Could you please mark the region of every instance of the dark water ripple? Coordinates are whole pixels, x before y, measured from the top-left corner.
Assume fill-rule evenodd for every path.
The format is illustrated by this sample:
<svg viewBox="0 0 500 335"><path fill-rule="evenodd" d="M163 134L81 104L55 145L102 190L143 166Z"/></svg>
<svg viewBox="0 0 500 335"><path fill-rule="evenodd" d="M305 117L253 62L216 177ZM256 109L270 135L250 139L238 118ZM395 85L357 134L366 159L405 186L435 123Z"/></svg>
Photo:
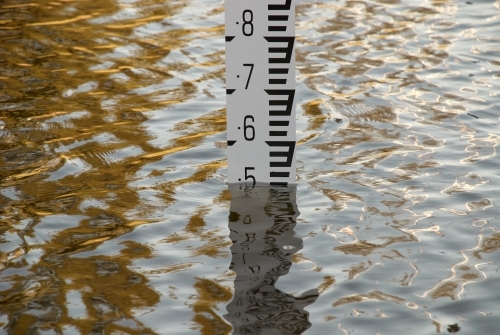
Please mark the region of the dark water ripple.
<svg viewBox="0 0 500 335"><path fill-rule="evenodd" d="M500 322L498 273L500 244L499 197L500 172L497 149L499 143L500 1L299 1L297 5L297 71L298 187L293 192L256 190L244 198L244 190L227 190L224 41L224 3L220 1L103 0L99 1L4 0L0 7L0 328L7 334L366 334L499 332Z"/></svg>

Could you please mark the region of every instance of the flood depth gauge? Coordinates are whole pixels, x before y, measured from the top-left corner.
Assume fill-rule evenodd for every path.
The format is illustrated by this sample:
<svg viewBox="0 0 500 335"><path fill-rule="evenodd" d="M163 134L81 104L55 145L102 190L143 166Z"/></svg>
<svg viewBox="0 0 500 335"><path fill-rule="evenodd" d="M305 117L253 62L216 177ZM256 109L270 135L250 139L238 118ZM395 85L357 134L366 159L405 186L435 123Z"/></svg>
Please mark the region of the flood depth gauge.
<svg viewBox="0 0 500 335"><path fill-rule="evenodd" d="M228 164L228 184L287 186L296 184L295 156L296 136L295 113L295 51L294 47L295 37L295 9L293 0L225 0L225 19L227 124Z"/></svg>

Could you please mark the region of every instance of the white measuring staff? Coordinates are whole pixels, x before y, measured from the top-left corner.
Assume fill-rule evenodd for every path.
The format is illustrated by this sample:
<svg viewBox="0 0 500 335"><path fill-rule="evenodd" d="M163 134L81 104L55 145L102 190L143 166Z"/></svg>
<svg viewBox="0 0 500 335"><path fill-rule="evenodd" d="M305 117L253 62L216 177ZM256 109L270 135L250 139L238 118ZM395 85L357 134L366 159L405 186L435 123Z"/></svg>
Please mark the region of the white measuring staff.
<svg viewBox="0 0 500 335"><path fill-rule="evenodd" d="M293 0L225 0L226 48L227 139L228 147L228 184L264 185L279 186L295 185L296 181L295 154L296 138L295 113L295 9Z"/></svg>

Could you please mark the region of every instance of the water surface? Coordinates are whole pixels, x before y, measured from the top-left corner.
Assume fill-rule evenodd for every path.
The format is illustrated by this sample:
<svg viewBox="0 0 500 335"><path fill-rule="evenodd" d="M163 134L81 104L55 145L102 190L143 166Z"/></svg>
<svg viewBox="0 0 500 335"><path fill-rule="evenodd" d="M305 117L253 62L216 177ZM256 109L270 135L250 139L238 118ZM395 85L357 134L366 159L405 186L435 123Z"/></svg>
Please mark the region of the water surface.
<svg viewBox="0 0 500 335"><path fill-rule="evenodd" d="M224 42L224 2L219 0L181 1L156 0L44 1L3 0L0 9L0 328L10 334L369 334L499 332L500 171L497 147L500 140L500 33L500 1L298 1L296 11L298 179L297 190L234 191L232 197L227 185Z"/></svg>

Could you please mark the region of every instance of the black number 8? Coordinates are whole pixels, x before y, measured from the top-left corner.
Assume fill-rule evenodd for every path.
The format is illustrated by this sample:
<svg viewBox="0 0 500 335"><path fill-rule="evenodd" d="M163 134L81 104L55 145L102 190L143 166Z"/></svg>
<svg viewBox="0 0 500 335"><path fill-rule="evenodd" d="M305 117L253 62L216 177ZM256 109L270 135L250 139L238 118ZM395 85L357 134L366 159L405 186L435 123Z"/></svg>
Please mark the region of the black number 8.
<svg viewBox="0 0 500 335"><path fill-rule="evenodd" d="M244 23L242 26L242 31L245 36L249 36L253 35L253 22L252 24L253 18L253 12L250 10L244 10L242 16ZM248 19L247 21L246 14L249 13L250 17L249 21ZM249 26L249 31L247 34L247 26Z"/></svg>

